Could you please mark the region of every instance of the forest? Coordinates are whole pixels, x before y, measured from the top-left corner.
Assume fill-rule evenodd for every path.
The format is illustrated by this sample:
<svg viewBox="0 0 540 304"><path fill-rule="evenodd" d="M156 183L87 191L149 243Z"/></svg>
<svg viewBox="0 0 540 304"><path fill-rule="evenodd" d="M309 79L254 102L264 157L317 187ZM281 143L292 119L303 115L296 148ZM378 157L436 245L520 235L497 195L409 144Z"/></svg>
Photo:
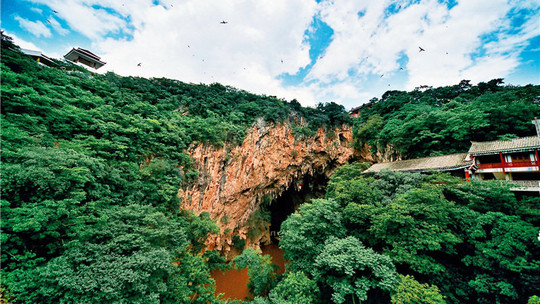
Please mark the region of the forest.
<svg viewBox="0 0 540 304"><path fill-rule="evenodd" d="M456 86L409 92L391 91L364 106L359 119L351 119L341 104L323 102L314 108L302 107L299 102L258 95L219 84L195 85L164 78L121 77L113 73L93 74L78 66L58 61L59 68L43 67L21 53L9 37L2 35L1 70L1 171L1 296L9 303L225 303L215 296L210 270L232 267L218 251L205 250L205 239L220 230L207 212L198 215L179 209L178 189L193 182L199 174L185 150L196 143L219 146L240 144L255 120L291 124L296 136L313 136L317 129L352 124L357 148L369 144L375 153L390 146L404 158L466 151L470 140L506 138L535 134L530 120L538 113L540 86L508 87L499 79L474 86L465 81ZM249 287L254 298L237 303L528 303L540 303L537 288L540 284L539 197L516 197L504 183L464 183L449 176L383 172L374 178L360 174L369 164L357 163L340 168L331 178L324 197L305 203L283 223L280 244L288 261L287 272L278 276L269 257L249 248L234 259L236 267L249 267Z"/></svg>
<svg viewBox="0 0 540 304"><path fill-rule="evenodd" d="M534 127L530 122L536 117L540 117L540 85L517 86L505 85L503 79L493 79L473 86L467 79L453 86L435 88L421 87L409 92L399 91L387 91L380 99L374 98L368 103L361 106L359 118L355 122L355 144L359 149L365 144L370 146L373 154L387 153L394 158L401 157L405 159L467 152L471 141L487 141L528 136L536 134Z"/></svg>

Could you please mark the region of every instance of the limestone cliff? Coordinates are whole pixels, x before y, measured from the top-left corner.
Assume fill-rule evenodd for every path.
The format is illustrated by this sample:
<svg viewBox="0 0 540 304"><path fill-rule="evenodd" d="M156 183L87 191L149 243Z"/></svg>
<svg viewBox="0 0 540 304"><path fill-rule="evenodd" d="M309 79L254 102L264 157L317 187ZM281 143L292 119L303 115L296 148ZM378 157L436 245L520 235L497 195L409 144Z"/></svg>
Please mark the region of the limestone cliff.
<svg viewBox="0 0 540 304"><path fill-rule="evenodd" d="M229 253L233 244L232 240L234 235L246 240L248 246L256 247L270 240L268 227L257 227L261 232L256 238L247 237L248 231L255 227L249 227L248 220L259 207L263 199L268 200L274 199L291 186L302 187L301 180L304 175L330 175L337 167L346 163L350 160L354 152L350 145L352 134L350 127L339 128L327 134L320 128L315 136L299 139L294 137L290 124L270 125L260 120L248 133L240 146L218 148L201 144L188 150L200 173L195 183L179 191L182 208L192 210L196 213L209 212L221 227L221 234L210 238L207 243L209 248L219 250L225 254Z"/></svg>

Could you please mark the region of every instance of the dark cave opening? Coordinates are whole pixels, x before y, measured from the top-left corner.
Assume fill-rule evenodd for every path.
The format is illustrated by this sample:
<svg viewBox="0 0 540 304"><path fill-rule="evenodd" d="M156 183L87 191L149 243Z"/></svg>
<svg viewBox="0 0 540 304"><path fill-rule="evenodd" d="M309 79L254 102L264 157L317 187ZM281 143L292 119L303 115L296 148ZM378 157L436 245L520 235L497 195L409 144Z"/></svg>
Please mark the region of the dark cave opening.
<svg viewBox="0 0 540 304"><path fill-rule="evenodd" d="M325 174L315 174L314 176L308 175L304 176L301 180L294 182L277 198L271 202L267 208L271 215L270 235L273 243L278 243L278 233L281 228L281 224L302 204L316 198L323 198L325 194L325 190L328 182L328 179Z"/></svg>

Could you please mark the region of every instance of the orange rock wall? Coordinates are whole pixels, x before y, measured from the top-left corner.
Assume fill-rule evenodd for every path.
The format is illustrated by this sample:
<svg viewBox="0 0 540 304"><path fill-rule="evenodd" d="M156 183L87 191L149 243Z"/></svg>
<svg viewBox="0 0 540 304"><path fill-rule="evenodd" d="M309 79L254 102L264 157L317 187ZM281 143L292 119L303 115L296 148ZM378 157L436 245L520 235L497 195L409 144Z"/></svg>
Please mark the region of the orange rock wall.
<svg viewBox="0 0 540 304"><path fill-rule="evenodd" d="M245 239L247 246L257 247L270 241L268 229L255 240L248 238L246 220L259 208L262 197L276 198L292 184L300 180L307 174L325 174L329 176L338 166L348 163L355 151L349 146L353 136L350 127L337 128L330 137L321 128L313 138L296 139L289 124L272 125L259 120L256 125L249 131L241 146L218 148L201 144L188 151L195 162L196 167L200 173L196 182L184 189L180 190L178 195L181 199L181 208L195 211L195 213L208 212L221 227L221 234L211 237L207 242L209 249L216 249L225 254L229 253L232 247L232 236L237 235Z"/></svg>

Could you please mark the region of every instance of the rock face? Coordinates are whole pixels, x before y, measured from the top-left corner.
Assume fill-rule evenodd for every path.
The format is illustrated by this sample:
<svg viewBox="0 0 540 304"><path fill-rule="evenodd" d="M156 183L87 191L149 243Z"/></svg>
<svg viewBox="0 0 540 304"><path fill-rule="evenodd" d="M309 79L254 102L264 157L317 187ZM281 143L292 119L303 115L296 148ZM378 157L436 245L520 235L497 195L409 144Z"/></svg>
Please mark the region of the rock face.
<svg viewBox="0 0 540 304"><path fill-rule="evenodd" d="M260 207L262 200L271 201L292 186L302 187L301 181L305 175L330 175L338 166L348 163L355 151L349 145L353 135L349 126L336 129L329 136L320 128L315 136L301 139L295 138L289 124L269 125L259 121L249 132L240 146L218 148L201 144L188 151L195 162L199 175L196 182L185 189L181 189L178 194L181 199L181 208L191 210L196 213L207 212L220 225L221 233L208 239L207 243L208 249L216 249L228 255L233 247L233 237L245 239L247 246L255 247L270 242L269 223L255 223L260 232L256 237L247 235L254 223L248 220Z"/></svg>

